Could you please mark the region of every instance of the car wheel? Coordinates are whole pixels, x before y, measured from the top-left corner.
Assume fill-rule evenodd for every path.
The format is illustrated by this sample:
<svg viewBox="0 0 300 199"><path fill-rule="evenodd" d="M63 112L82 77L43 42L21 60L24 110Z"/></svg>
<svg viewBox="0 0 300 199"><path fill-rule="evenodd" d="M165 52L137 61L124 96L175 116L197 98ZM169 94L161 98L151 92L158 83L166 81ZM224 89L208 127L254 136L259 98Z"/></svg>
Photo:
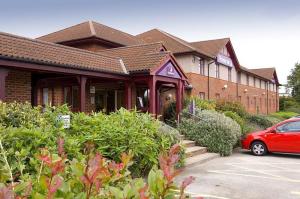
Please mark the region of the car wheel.
<svg viewBox="0 0 300 199"><path fill-rule="evenodd" d="M256 141L252 143L251 148L252 153L257 156L262 156L266 154L267 153L267 149L266 145L262 142L258 141Z"/></svg>

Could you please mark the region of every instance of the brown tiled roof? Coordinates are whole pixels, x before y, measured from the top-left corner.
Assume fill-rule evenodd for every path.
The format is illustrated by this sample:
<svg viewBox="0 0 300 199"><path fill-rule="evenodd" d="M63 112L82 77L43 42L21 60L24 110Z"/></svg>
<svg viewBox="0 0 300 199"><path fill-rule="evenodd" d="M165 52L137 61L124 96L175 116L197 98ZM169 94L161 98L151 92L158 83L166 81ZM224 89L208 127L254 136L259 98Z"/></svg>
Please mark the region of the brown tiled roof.
<svg viewBox="0 0 300 199"><path fill-rule="evenodd" d="M55 65L79 69L97 71L103 72L124 73L122 66L119 59L101 55L87 51L79 49L37 40L30 39L13 35L0 32L0 58L13 59L29 62L36 63L43 63L49 65Z"/></svg>
<svg viewBox="0 0 300 199"><path fill-rule="evenodd" d="M262 78L266 80L272 80L270 81L274 80L274 76L275 77L275 81L279 84L280 84L277 77L276 73L276 69L272 67L273 68L263 68L253 69L249 69L243 66L240 66L240 69L245 72L249 73Z"/></svg>
<svg viewBox="0 0 300 199"><path fill-rule="evenodd" d="M137 38L141 39L147 43L158 42L163 42L164 46L170 51L175 54L180 53L193 53L191 52L199 53L206 56L211 57L211 55L204 52L194 47L187 42L175 36L161 30L157 29L152 29L152 30L142 33L136 36Z"/></svg>
<svg viewBox="0 0 300 199"><path fill-rule="evenodd" d="M161 50L164 49L163 45L160 43L151 43L149 44L144 44L124 47L116 48L105 50L98 52L99 54L110 55L108 56L120 57L123 61L127 70L130 72L147 71L158 66L164 61L168 58L169 58L170 52L164 51Z"/></svg>
<svg viewBox="0 0 300 199"><path fill-rule="evenodd" d="M37 39L41 40L55 43L59 43L76 40L94 37L125 46L128 45L133 45L137 44L142 43L141 41L134 36L129 34L104 25L96 22L91 21L87 21L56 32L51 33L47 35L37 38Z"/></svg>
<svg viewBox="0 0 300 199"><path fill-rule="evenodd" d="M212 55L210 56L216 57L220 51L230 40L229 38L225 38L221 39L209 40L204 41L192 42L189 44L191 45L196 48L197 48L202 51L206 53Z"/></svg>
<svg viewBox="0 0 300 199"><path fill-rule="evenodd" d="M253 73L263 77L270 80L274 79L274 76L275 68L259 68L257 69L247 69L249 70Z"/></svg>

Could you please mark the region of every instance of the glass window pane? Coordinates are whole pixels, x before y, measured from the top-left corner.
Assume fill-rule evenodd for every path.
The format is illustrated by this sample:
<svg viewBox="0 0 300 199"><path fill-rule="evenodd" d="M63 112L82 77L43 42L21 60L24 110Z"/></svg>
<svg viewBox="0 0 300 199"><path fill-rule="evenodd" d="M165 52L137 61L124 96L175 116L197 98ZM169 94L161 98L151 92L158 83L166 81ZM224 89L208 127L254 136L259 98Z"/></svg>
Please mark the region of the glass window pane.
<svg viewBox="0 0 300 199"><path fill-rule="evenodd" d="M69 87L64 87L64 103L68 105L68 106L72 106L71 93L71 88Z"/></svg>
<svg viewBox="0 0 300 199"><path fill-rule="evenodd" d="M79 87L77 86L73 86L72 89L72 107L74 108L78 108L79 106L80 101L79 98L79 93L80 95L79 91Z"/></svg>
<svg viewBox="0 0 300 199"><path fill-rule="evenodd" d="M49 94L48 90L50 89L46 88L43 88L43 105L48 105L49 101Z"/></svg>

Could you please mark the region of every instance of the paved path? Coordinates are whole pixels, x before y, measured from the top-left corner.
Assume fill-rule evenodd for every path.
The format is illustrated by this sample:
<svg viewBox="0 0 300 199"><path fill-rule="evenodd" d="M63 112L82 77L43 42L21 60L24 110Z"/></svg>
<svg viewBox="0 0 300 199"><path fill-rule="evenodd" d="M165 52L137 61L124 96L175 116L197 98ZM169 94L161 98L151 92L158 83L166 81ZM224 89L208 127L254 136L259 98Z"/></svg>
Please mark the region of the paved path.
<svg viewBox="0 0 300 199"><path fill-rule="evenodd" d="M195 182L189 186L188 191L194 196L202 196L205 198L228 199L294 199L300 198L300 155L276 154L272 154L262 157L257 157L252 155L248 152L243 151L239 151L228 157L223 157L215 159L203 164L186 169L178 178L180 182L184 177L192 175L196 178Z"/></svg>

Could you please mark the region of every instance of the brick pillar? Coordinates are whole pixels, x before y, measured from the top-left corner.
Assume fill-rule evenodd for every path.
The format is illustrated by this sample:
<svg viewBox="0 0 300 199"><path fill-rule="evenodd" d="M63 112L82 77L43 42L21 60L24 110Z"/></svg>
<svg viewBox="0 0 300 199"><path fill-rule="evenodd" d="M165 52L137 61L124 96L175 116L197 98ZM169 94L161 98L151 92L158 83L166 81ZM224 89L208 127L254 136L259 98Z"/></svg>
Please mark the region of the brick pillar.
<svg viewBox="0 0 300 199"><path fill-rule="evenodd" d="M5 99L5 91L6 81L5 81L8 74L8 70L3 68L0 68L0 101L4 101Z"/></svg>
<svg viewBox="0 0 300 199"><path fill-rule="evenodd" d="M127 110L128 108L128 110L132 109L132 83L130 82L125 82L125 96L124 94L125 100L125 106Z"/></svg>
<svg viewBox="0 0 300 199"><path fill-rule="evenodd" d="M80 87L80 112L85 112L86 98L86 84L87 78L83 76L81 76L77 79L81 80L79 81Z"/></svg>
<svg viewBox="0 0 300 199"><path fill-rule="evenodd" d="M149 112L156 115L156 102L157 104L156 99L156 81L155 76L154 76L150 77L150 78L148 82L148 85L150 93L149 98Z"/></svg>

